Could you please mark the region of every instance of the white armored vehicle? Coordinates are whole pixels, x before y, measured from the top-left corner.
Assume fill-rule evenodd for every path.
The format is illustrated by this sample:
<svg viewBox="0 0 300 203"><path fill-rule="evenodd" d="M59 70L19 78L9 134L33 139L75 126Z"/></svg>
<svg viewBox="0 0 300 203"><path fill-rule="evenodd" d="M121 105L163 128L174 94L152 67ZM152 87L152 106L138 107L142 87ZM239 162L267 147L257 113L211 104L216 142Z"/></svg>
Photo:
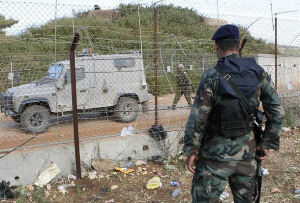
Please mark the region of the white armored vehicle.
<svg viewBox="0 0 300 203"><path fill-rule="evenodd" d="M76 88L78 112L81 117L95 115L106 114L111 112L118 121L125 122L130 122L136 119L139 111L139 103L143 107L147 108L147 102L152 96L148 92L142 55L137 52L130 52L125 54L104 55L90 54L82 54L75 59L76 77ZM67 117L71 118L72 108L71 77L70 60L60 62L51 64L45 77L31 83L9 88L5 93L1 93L1 110L6 116L10 116L15 121L21 123L24 128L29 132L36 133L45 131L54 121L56 122L61 119L65 121Z"/></svg>

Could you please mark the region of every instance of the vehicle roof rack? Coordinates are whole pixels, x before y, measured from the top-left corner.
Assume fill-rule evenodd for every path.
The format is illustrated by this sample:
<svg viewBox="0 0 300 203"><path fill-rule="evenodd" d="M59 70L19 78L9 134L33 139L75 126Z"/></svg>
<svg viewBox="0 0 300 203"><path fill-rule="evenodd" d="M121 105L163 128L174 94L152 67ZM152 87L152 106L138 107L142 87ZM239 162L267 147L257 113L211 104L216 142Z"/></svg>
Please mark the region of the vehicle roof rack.
<svg viewBox="0 0 300 203"><path fill-rule="evenodd" d="M139 54L139 51L131 50L127 51L117 52L117 54Z"/></svg>

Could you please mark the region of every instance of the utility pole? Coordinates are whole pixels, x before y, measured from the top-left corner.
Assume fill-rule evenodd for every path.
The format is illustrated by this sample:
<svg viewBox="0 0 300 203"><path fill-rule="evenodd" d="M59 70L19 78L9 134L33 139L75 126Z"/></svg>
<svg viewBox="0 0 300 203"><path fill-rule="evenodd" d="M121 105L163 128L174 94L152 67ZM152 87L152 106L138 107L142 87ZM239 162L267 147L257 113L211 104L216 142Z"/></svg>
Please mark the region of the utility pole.
<svg viewBox="0 0 300 203"><path fill-rule="evenodd" d="M154 44L154 56L155 72L155 125L158 125L158 120L159 122L158 115L158 89L157 72L157 63L158 59L157 46L157 9L155 6L154 11L154 39L155 37Z"/></svg>

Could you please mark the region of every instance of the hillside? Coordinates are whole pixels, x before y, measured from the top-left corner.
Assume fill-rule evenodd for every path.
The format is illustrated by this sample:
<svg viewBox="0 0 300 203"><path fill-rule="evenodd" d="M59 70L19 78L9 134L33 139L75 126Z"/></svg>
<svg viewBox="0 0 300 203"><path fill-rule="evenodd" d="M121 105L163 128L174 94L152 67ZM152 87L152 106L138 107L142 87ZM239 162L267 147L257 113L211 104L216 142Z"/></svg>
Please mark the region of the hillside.
<svg viewBox="0 0 300 203"><path fill-rule="evenodd" d="M7 74L10 70L12 61L14 71L18 71L21 79L20 83L25 83L41 77L48 68L48 64L52 62L64 60L69 57L69 48L74 30L78 30L81 36L77 50L79 51L87 47L91 47L95 53L102 54L107 54L130 50L141 50L141 41L143 50L144 64L147 70L153 70L154 46L154 36L153 7L142 7L138 8L138 5L128 5L120 4L116 10L93 10L76 13L75 18L62 18L55 21L51 21L39 27L31 27L18 36L0 36L1 46L0 50L2 54L0 57L0 82L7 81ZM214 50L214 45L210 38L219 26L211 23L214 19L209 19L202 15L191 9L178 7L171 5L161 5L157 7L158 15L158 43L160 66L164 65L164 67L172 65L170 59L174 57L174 65L178 62L196 67L202 67L202 58L207 55L214 58L207 58L206 66L209 66L209 61L215 61ZM260 53L273 53L273 45L267 44L262 39L255 39L247 32L243 35L247 37L248 41L246 46L243 51L243 55L252 55ZM240 27L241 33L244 33L245 28ZM7 88L2 86L1 91ZM140 27L139 24L139 12L140 14Z"/></svg>

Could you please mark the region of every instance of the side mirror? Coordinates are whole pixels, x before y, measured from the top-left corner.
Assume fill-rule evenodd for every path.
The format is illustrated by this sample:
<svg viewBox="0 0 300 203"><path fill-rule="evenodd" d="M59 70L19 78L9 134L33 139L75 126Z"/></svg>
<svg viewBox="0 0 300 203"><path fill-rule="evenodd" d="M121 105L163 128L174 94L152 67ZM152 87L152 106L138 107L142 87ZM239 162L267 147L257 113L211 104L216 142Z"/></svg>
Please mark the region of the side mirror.
<svg viewBox="0 0 300 203"><path fill-rule="evenodd" d="M68 83L67 82L67 75L64 75L64 84Z"/></svg>

